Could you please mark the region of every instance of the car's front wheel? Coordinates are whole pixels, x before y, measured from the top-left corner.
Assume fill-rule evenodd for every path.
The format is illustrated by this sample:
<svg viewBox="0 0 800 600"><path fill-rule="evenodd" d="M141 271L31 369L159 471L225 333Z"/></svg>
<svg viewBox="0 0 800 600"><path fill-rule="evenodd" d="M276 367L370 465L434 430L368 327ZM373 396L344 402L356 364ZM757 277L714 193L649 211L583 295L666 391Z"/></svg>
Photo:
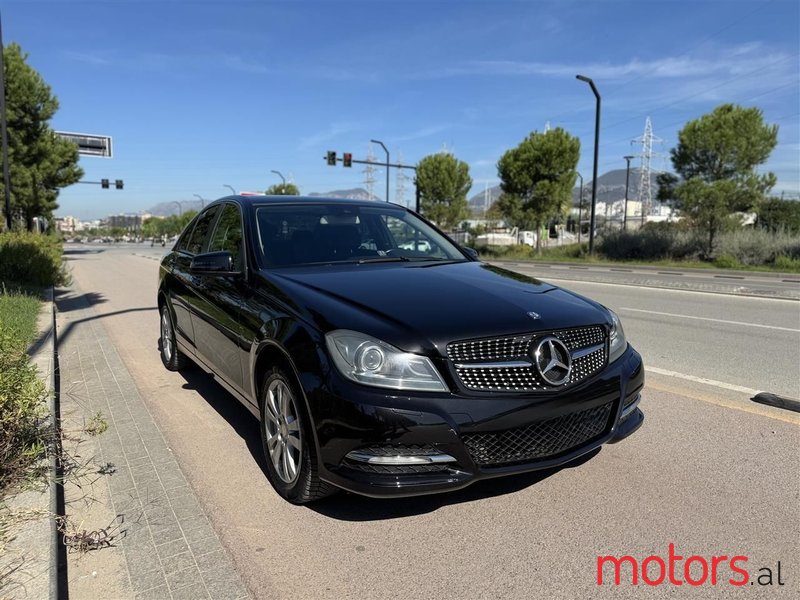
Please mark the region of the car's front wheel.
<svg viewBox="0 0 800 600"><path fill-rule="evenodd" d="M178 371L184 369L187 365L188 359L177 347L172 316L165 301L160 307L160 354L162 362L167 369L171 371Z"/></svg>
<svg viewBox="0 0 800 600"><path fill-rule="evenodd" d="M275 367L266 375L261 390L260 412L262 445L267 464L267 475L274 488L283 497L294 504L301 504L320 499L335 492L336 488L318 478L316 454L310 427L303 405L292 379L281 368Z"/></svg>

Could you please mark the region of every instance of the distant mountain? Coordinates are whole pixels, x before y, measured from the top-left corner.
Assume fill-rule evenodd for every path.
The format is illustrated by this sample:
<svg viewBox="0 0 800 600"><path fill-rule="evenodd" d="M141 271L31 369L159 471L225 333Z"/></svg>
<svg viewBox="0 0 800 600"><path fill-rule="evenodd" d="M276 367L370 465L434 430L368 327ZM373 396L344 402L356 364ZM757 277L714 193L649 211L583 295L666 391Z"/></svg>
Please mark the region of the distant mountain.
<svg viewBox="0 0 800 600"><path fill-rule="evenodd" d="M597 178L597 202L611 203L625 199L626 169L619 169L607 172ZM633 200L638 199L641 179L641 170L637 168L631 168L628 190L628 199ZM658 190L656 179L658 172L651 170L650 182L653 198L655 198ZM584 186L584 201L591 201L591 180L586 180ZM577 206L579 195L579 190L577 186L573 191L573 204Z"/></svg>
<svg viewBox="0 0 800 600"><path fill-rule="evenodd" d="M597 202L612 203L624 199L625 191L626 169L619 169L606 172L597 178ZM490 208L502 193L499 185L489 188L488 192L484 191L479 192L468 199L468 204L474 215L482 215L485 208ZM640 169L631 167L628 194L629 199L634 200L638 198L640 181ZM591 180L584 180L584 202L589 201L591 197ZM656 180L657 172L651 171L651 184L652 194L655 199L658 189ZM577 206L579 195L579 186L573 189L573 204Z"/></svg>
<svg viewBox="0 0 800 600"><path fill-rule="evenodd" d="M501 196L502 191L499 185L487 189L486 190L479 192L468 199L468 205L473 214L478 215L482 215L484 211L489 209L497 200Z"/></svg>

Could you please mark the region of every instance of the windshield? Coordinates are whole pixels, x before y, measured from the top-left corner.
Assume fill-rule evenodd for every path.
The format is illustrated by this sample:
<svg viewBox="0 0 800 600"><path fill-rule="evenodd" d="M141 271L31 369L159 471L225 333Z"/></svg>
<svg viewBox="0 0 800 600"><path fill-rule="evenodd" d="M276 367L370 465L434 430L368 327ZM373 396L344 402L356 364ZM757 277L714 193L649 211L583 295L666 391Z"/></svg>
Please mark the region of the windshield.
<svg viewBox="0 0 800 600"><path fill-rule="evenodd" d="M256 222L262 264L269 267L295 266L325 263L356 263L406 261L442 261L465 260L464 256L455 244L410 212L391 205L379 205L372 207L345 205L333 203L264 205L256 207Z"/></svg>

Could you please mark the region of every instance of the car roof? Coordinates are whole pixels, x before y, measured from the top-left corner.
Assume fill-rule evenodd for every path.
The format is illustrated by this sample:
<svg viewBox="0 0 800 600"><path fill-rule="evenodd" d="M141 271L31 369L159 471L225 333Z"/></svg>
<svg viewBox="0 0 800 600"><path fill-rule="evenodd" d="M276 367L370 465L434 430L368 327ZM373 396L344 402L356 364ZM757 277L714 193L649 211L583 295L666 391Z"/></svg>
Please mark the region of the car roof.
<svg viewBox="0 0 800 600"><path fill-rule="evenodd" d="M306 203L311 204L337 204L355 206L365 206L388 205L398 208L407 209L404 206L393 203L387 203L377 200L365 200L345 198L337 198L321 196L299 196L277 195L265 195L248 194L244 195L232 195L220 198L213 202L233 201L238 203L243 206L267 204L302 204Z"/></svg>

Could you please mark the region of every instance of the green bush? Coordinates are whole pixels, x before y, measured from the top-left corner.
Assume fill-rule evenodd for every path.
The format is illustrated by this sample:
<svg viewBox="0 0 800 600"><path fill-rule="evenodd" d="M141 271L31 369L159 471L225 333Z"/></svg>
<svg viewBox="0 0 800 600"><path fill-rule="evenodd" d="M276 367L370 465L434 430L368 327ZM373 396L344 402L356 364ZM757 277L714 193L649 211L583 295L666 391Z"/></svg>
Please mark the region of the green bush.
<svg viewBox="0 0 800 600"><path fill-rule="evenodd" d="M517 244L509 246L479 246L475 248L481 256L494 259L530 259L536 251L529 246L524 244Z"/></svg>
<svg viewBox="0 0 800 600"><path fill-rule="evenodd" d="M775 258L774 265L777 269L792 272L800 272L800 259L796 258L792 258L784 255L780 255Z"/></svg>
<svg viewBox="0 0 800 600"><path fill-rule="evenodd" d="M0 326L2 330L18 339L22 344L29 345L33 340L36 334L37 324L41 303L38 297L31 295L12 293L4 293L0 289Z"/></svg>
<svg viewBox="0 0 800 600"><path fill-rule="evenodd" d="M38 376L35 367L30 364L26 351L26 344L0 323L0 496L24 477L30 465L44 454L45 448L43 422L46 415L46 402L47 394L44 383Z"/></svg>
<svg viewBox="0 0 800 600"><path fill-rule="evenodd" d="M30 365L26 350L36 335L36 324L41 303L36 296L17 294L0 294L0 494L24 476L28 468L44 451L42 421L45 415L46 390L34 367Z"/></svg>
<svg viewBox="0 0 800 600"><path fill-rule="evenodd" d="M63 261L63 247L60 239L56 236L14 232L0 234L0 282L7 287L45 287L67 283L68 277Z"/></svg>
<svg viewBox="0 0 800 600"><path fill-rule="evenodd" d="M762 265L773 264L779 255L796 259L800 258L800 236L783 233L774 233L761 229L738 229L740 230L721 233L715 245L715 252L717 256L727 255L734 258L743 265Z"/></svg>
<svg viewBox="0 0 800 600"><path fill-rule="evenodd" d="M598 240L598 251L607 258L614 260L661 260L673 258L682 258L675 254L692 254L694 246L690 233L661 227L655 228L645 227L640 230L628 231L621 230L606 232Z"/></svg>
<svg viewBox="0 0 800 600"><path fill-rule="evenodd" d="M716 237L714 253L711 257L707 256L704 235L676 224L649 224L640 230L628 231L613 231L605 233L599 238L597 246L599 253L610 260L666 260L681 261L712 260L719 268L740 268L744 266L762 266L774 264L780 255L788 259L800 259L800 236L780 232L772 233L762 229L742 228L720 232Z"/></svg>
<svg viewBox="0 0 800 600"><path fill-rule="evenodd" d="M719 268L732 269L738 268L742 266L740 262L734 257L728 254L722 254L714 259L714 265Z"/></svg>

